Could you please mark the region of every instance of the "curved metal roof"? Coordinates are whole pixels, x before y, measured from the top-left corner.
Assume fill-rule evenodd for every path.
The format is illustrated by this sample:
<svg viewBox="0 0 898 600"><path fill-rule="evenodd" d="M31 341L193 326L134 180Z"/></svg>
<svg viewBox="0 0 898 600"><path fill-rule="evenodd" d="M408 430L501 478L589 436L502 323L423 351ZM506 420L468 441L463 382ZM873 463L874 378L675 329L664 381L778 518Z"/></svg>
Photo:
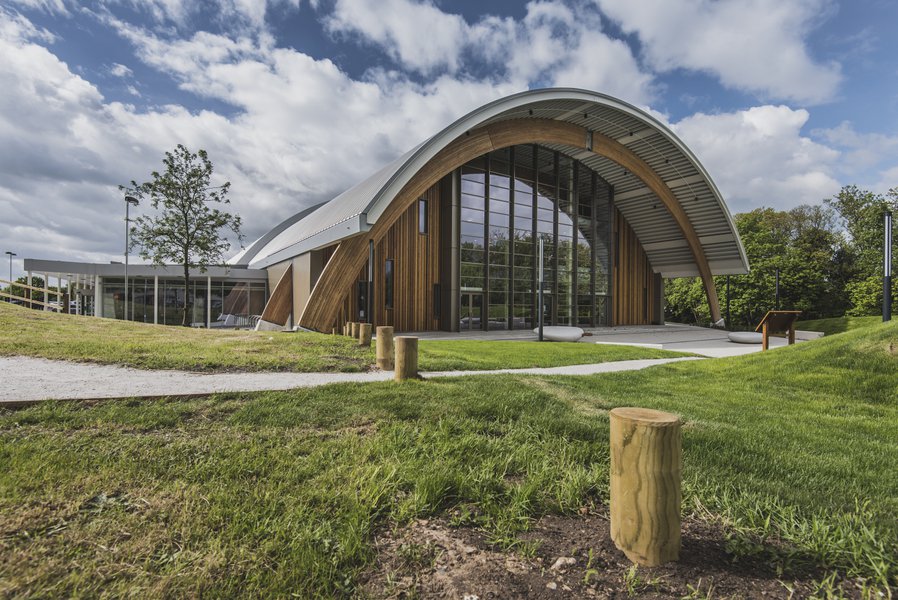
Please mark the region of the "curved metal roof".
<svg viewBox="0 0 898 600"><path fill-rule="evenodd" d="M556 88L526 91L486 104L461 118L359 184L266 238L266 242L249 261L252 267L261 268L334 243L346 237L369 230L411 177L442 149L469 130L504 120L529 118L550 119L571 123L612 138L625 145L656 172L677 198L696 232L713 274L740 274L748 271L748 261L731 215L711 177L690 150L662 123L646 112L613 97L585 90ZM656 195L639 179L608 159L587 151L562 145L543 144L579 160L614 186L614 203L631 226L642 244L655 271L669 277L698 275L698 269L684 235L668 211L656 209L660 203Z"/></svg>

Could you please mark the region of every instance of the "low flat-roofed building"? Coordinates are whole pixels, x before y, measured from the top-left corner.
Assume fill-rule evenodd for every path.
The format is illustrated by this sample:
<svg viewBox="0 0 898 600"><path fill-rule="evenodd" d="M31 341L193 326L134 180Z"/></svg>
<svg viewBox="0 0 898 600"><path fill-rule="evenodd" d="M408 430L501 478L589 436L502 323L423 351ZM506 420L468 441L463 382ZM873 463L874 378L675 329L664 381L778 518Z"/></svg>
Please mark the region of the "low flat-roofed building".
<svg viewBox="0 0 898 600"><path fill-rule="evenodd" d="M267 271L260 269L224 266L207 268L206 272L192 271L189 292L193 300L188 320L193 326L212 327L250 327L255 325L267 301ZM75 313L100 317L125 319L125 265L121 263L89 263L25 258L24 265L29 279L33 276L41 276L48 287L58 285L67 291ZM185 290L182 267L133 264L127 270L129 295L128 319L139 322L174 325L182 325Z"/></svg>

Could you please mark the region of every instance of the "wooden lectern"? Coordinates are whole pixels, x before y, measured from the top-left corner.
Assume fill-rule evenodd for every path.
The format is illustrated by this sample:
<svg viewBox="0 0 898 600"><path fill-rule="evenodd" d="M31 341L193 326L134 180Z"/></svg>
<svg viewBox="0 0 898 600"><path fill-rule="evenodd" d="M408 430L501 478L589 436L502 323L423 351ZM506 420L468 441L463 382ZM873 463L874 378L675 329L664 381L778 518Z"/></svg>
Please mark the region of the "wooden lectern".
<svg viewBox="0 0 898 600"><path fill-rule="evenodd" d="M762 342L762 350L767 350L769 346L769 334L788 334L788 344L791 345L795 343L795 323L803 311L772 310L774 311L768 311L756 328L756 332L761 331L763 335Z"/></svg>

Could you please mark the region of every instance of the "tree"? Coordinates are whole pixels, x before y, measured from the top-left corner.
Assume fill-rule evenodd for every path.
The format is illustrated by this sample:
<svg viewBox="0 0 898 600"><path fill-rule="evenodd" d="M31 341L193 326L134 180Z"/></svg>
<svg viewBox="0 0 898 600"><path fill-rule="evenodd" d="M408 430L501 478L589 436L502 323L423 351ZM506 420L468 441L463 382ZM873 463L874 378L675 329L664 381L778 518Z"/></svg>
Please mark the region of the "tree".
<svg viewBox="0 0 898 600"><path fill-rule="evenodd" d="M223 254L231 246L221 230L228 229L242 239L240 231L241 219L212 206L213 203L229 204L230 181L218 186L210 186L213 166L204 150L193 153L179 143L173 152L165 152L165 173L152 172L152 180L141 184L131 181L130 187L120 186L122 191L143 201L148 200L158 215L137 217L131 231L132 247L140 247L140 256L156 265L175 264L182 265L185 290L182 325L188 326L192 302L189 285L190 269L197 269L204 273L209 266L220 262Z"/></svg>
<svg viewBox="0 0 898 600"><path fill-rule="evenodd" d="M830 208L819 206L800 206L788 211L779 211L769 208L762 208L736 215L735 220L751 266L750 274L731 277L730 294L730 322L727 326L754 326L766 311L775 308L775 271L780 270L780 307L802 310L805 318L819 318L843 314L847 306L845 299L846 278L844 272L845 239L837 229L835 214ZM665 286L667 318L681 322L708 323L710 318L701 280L679 279L668 282ZM724 309L726 276L716 276L714 280Z"/></svg>
<svg viewBox="0 0 898 600"><path fill-rule="evenodd" d="M883 215L886 210L898 211L898 188L892 188L885 196L852 186L844 186L837 195L825 201L827 205L832 207L841 219L849 238L849 243L846 255L846 268L848 279L846 291L851 306L847 313L854 316L877 314L882 308L882 298ZM893 256L898 248L898 240L893 240Z"/></svg>

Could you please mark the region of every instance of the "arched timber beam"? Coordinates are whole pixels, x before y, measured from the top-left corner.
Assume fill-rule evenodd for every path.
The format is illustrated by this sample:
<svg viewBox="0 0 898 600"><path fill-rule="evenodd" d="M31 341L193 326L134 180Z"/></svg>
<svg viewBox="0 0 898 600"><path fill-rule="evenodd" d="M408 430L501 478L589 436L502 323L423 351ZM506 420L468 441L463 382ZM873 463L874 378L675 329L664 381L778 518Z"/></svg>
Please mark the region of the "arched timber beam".
<svg viewBox="0 0 898 600"><path fill-rule="evenodd" d="M448 144L414 174L380 216L370 231L342 241L319 277L299 322L302 327L327 332L336 323L342 299L366 261L368 240L379 241L410 205L447 174L475 158L489 152L514 145L531 143L560 144L579 150L591 151L617 163L637 177L657 195L678 224L691 250L704 285L713 321L720 320L719 303L710 268L697 235L681 205L665 182L640 158L627 147L613 139L597 133L591 133L591 148L589 148L590 132L579 126L549 119L519 119L503 121L474 129Z"/></svg>

